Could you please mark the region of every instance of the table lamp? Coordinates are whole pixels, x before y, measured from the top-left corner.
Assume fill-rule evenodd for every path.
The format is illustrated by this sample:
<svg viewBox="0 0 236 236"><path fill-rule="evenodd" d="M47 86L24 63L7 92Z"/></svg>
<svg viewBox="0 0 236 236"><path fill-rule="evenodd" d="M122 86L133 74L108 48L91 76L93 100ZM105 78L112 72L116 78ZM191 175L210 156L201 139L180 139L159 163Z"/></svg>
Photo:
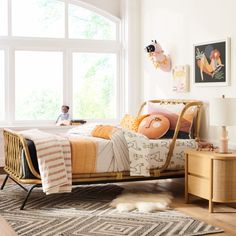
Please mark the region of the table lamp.
<svg viewBox="0 0 236 236"><path fill-rule="evenodd" d="M215 98L210 101L210 125L213 126L221 126L221 135L219 149L219 153L229 153L228 148L228 133L226 127L227 126L232 126L236 125L236 98L227 98L226 99L224 95L220 98Z"/></svg>

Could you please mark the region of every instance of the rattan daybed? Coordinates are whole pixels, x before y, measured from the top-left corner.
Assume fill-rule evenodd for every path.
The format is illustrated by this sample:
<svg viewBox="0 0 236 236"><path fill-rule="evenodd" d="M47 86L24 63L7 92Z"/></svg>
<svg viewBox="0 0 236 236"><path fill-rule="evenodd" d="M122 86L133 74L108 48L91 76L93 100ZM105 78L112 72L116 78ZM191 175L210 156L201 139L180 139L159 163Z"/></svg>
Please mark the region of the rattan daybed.
<svg viewBox="0 0 236 236"><path fill-rule="evenodd" d="M200 125L202 105L203 105L201 101L193 100L170 100L151 100L150 102L156 103L175 104L183 104L185 105L183 109L178 118L171 143L170 144L168 154L164 164L161 168L153 169L150 170L150 177L136 176L131 176L129 171L116 172L98 173L87 173L72 175L72 180L73 184L103 183L112 182L130 181L147 180L159 178L171 178L180 177L184 176L184 169L178 170L168 170L168 167L171 162L171 160L180 128L183 115L188 108L195 106L196 108L196 112L194 124L192 128L192 138L198 138L199 136ZM29 150L27 141L22 135L15 131L8 129L4 129L3 134L4 134L5 150L5 165L4 169L7 175L1 187L2 190L5 185L8 178L12 179L16 183L24 189L27 193L26 197L20 209L23 209L32 190L36 187L41 187L41 183L42 184L40 175L32 161ZM23 169L27 167L29 169L31 178L28 175L26 179L23 173ZM146 104L146 101L141 106L138 114L141 114ZM29 190L23 186L25 184L32 185ZM25 159L23 163L22 159L22 152L24 152Z"/></svg>

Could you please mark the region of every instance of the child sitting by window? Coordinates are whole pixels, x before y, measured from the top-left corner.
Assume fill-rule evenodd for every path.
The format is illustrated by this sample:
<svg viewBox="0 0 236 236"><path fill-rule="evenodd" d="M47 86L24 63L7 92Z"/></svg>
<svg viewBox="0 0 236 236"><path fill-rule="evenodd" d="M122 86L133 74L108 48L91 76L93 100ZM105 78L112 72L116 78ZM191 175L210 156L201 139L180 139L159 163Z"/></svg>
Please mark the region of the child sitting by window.
<svg viewBox="0 0 236 236"><path fill-rule="evenodd" d="M64 104L61 108L62 113L59 115L56 121L56 124L60 126L70 125L71 124L71 120L70 116L68 112L69 112L69 106L65 105Z"/></svg>

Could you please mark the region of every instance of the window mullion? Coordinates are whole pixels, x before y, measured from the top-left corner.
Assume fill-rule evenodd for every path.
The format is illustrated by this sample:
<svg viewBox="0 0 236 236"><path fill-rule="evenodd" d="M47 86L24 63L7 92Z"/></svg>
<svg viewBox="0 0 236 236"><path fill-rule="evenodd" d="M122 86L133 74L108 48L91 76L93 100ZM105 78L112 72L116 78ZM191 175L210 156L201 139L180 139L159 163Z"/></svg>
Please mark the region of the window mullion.
<svg viewBox="0 0 236 236"><path fill-rule="evenodd" d="M72 69L73 71L72 52L71 50L68 50L67 53L68 70L67 77L68 75L67 79L68 85L67 84L68 88L68 104L70 105L71 109L71 114L73 114L73 81L72 83L73 76Z"/></svg>
<svg viewBox="0 0 236 236"><path fill-rule="evenodd" d="M11 123L15 121L15 50L11 48L10 47L6 54L6 86L5 84L6 92L5 96L6 100L5 104L6 106L6 110L5 108L6 114L6 121L7 119L8 123Z"/></svg>
<svg viewBox="0 0 236 236"><path fill-rule="evenodd" d="M70 107L70 114L72 111L72 97L71 74L71 67L70 62L71 64L70 54L69 50L65 50L63 54L63 63L64 67L63 78L63 104L71 106Z"/></svg>
<svg viewBox="0 0 236 236"><path fill-rule="evenodd" d="M121 60L122 55L121 55L122 53L120 49L120 52L116 54L117 58L117 72L116 77L117 75L117 81L116 83L117 87L116 91L117 95L117 106L116 113L117 111L116 117L120 119L122 114L124 114L125 100L125 93L124 78L123 80L124 76L122 74L123 70L122 63L122 58Z"/></svg>
<svg viewBox="0 0 236 236"><path fill-rule="evenodd" d="M0 53L1 59L0 60L3 64L0 65L0 70L1 68L4 70L0 71L0 85L1 86L3 86L3 88L1 87L0 89L2 93L2 89L4 90L2 94L0 94L0 99L4 98L3 99L4 103L0 105L3 105L3 111L1 108L0 112L4 112L0 116L3 115L0 119L0 123L1 123L6 120L6 89L6 75L7 71L6 60L6 48L0 47ZM3 78L3 81L1 81L2 80Z"/></svg>

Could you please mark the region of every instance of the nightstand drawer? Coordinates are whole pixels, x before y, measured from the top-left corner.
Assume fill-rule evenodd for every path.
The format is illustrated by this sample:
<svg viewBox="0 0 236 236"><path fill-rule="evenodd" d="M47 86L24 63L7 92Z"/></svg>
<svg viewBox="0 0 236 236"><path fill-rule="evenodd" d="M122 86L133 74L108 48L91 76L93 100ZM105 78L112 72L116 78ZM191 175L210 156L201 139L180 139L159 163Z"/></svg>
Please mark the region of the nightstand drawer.
<svg viewBox="0 0 236 236"><path fill-rule="evenodd" d="M231 161L229 157L227 161L218 160L214 160L213 165L214 169L213 176L213 189L214 187L213 196L213 200L215 201L224 202L222 201L235 202L236 200L236 163L233 159Z"/></svg>
<svg viewBox="0 0 236 236"><path fill-rule="evenodd" d="M188 175L188 192L197 196L207 199L209 199L210 195L210 180L201 178L194 176Z"/></svg>
<svg viewBox="0 0 236 236"><path fill-rule="evenodd" d="M211 159L207 157L203 156L188 155L188 173L190 173L204 177L209 178L210 178L211 172L210 174L211 166Z"/></svg>
<svg viewBox="0 0 236 236"><path fill-rule="evenodd" d="M200 151L189 149L185 151L185 199L187 204L189 201L189 194L204 198L209 200L209 212L213 212L213 208L214 202L236 202L236 151L229 153L219 153L211 151Z"/></svg>

